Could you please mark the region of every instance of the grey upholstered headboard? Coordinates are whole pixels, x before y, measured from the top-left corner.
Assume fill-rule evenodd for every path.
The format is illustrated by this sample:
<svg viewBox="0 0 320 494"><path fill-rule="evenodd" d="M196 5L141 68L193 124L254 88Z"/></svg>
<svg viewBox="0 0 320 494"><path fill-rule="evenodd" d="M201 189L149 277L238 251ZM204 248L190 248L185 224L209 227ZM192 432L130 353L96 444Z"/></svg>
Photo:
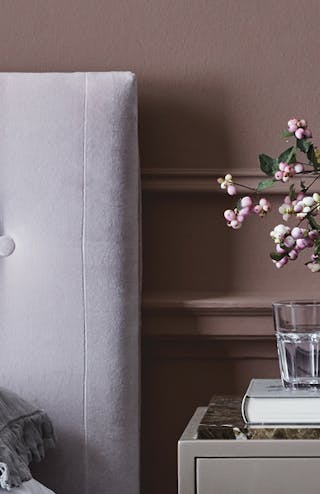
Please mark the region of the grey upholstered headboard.
<svg viewBox="0 0 320 494"><path fill-rule="evenodd" d="M130 73L102 73L0 74L0 234L11 235L17 247L10 257L0 257L0 353L1 385L12 389L45 409L53 420L58 435L58 447L37 470L38 478L60 494L138 494L139 450L139 185L137 131L137 102L135 76Z"/></svg>

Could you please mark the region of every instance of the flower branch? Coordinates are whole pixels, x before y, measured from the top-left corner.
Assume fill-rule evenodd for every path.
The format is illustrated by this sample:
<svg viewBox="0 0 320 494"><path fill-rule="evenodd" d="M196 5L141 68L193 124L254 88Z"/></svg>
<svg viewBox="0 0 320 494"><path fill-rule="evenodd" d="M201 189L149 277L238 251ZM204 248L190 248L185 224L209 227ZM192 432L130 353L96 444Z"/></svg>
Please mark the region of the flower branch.
<svg viewBox="0 0 320 494"><path fill-rule="evenodd" d="M293 228L283 224L279 224L271 231L270 235L275 244L275 252L271 253L271 257L277 268L281 268L292 260L296 260L301 252L308 248L313 248L311 259L306 264L312 272L320 272L320 225L316 219L320 212L320 194L316 192L311 195L310 189L320 177L320 154L317 148L311 141L312 133L305 120L293 118L288 121L288 127L282 136L286 138L293 137L296 141L294 145L284 150L276 159L264 154L259 154L260 168L268 178L259 182L255 188L235 182L231 174L226 174L224 178L219 178L218 183L230 196L237 196L237 186L252 191L257 198L255 203L251 196L240 197L235 208L225 210L224 215L228 226L236 230L240 229L247 218L253 214L264 216L271 210L271 205L268 199L260 196L261 192L267 190L278 182L287 183L294 177L315 175L314 179L307 185L301 180L300 185L300 190L296 191L292 183L282 205L278 208L284 222L293 219L299 220ZM306 155L308 162L298 159L299 154ZM299 225L305 220L307 227L303 228ZM306 165L312 169L305 169Z"/></svg>

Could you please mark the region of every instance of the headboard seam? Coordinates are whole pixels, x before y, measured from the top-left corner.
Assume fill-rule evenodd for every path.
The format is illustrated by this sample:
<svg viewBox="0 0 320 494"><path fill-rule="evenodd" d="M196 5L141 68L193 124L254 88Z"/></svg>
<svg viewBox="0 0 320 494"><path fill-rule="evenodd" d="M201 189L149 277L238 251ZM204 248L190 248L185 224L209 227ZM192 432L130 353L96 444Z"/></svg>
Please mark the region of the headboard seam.
<svg viewBox="0 0 320 494"><path fill-rule="evenodd" d="M82 223L82 238L81 242L82 256L82 278L83 300L83 335L84 349L83 353L84 357L84 367L83 390L83 405L84 439L84 473L85 483L84 490L85 494L88 494L88 440L87 433L88 435L87 426L87 372L88 368L87 355L87 310L86 292L85 253L85 241L86 219L86 192L87 158L87 90L88 82L87 71L84 75L84 87L83 110L83 200Z"/></svg>

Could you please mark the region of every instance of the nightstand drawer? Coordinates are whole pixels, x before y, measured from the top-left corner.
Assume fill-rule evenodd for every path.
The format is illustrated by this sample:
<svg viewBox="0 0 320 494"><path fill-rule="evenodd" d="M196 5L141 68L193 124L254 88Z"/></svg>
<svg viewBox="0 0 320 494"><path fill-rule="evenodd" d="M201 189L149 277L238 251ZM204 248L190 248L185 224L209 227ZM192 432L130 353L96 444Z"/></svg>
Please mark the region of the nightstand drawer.
<svg viewBox="0 0 320 494"><path fill-rule="evenodd" d="M320 470L320 458L299 458L198 458L196 461L196 476L197 494L270 494L271 492L285 494L300 494L303 492L310 494L319 494L320 490L319 472Z"/></svg>

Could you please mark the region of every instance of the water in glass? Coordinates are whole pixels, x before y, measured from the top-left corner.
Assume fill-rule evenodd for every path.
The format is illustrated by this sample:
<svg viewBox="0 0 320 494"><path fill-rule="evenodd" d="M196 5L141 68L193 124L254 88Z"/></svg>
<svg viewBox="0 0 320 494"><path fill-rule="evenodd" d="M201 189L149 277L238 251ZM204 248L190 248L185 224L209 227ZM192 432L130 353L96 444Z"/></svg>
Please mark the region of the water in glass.
<svg viewBox="0 0 320 494"><path fill-rule="evenodd" d="M315 327L309 328L297 328L291 332L287 330L283 331L279 330L276 332L281 378L285 386L294 387L316 387L320 386L320 367L319 363L320 353L320 329Z"/></svg>
<svg viewBox="0 0 320 494"><path fill-rule="evenodd" d="M279 360L280 373L283 385L289 388L320 388L320 301L285 301L273 303L273 310Z"/></svg>

